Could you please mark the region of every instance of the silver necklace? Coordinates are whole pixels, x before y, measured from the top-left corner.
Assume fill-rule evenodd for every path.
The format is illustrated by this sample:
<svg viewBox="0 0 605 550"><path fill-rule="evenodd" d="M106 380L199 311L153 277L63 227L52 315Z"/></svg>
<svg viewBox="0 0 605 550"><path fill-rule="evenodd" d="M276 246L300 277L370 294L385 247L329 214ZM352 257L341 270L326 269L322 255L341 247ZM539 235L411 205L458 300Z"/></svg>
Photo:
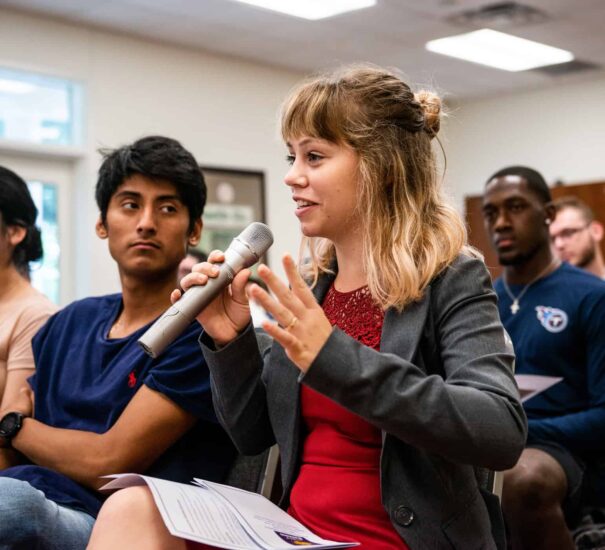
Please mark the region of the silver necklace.
<svg viewBox="0 0 605 550"><path fill-rule="evenodd" d="M513 302L510 306L511 313L514 315L519 311L520 307L520 301L523 296L527 291L533 284L544 276L549 270L552 267L558 263L557 259L553 259L541 272L528 283L524 286L517 296L514 295L507 284L505 276L503 274L502 280L504 288L506 292Z"/></svg>

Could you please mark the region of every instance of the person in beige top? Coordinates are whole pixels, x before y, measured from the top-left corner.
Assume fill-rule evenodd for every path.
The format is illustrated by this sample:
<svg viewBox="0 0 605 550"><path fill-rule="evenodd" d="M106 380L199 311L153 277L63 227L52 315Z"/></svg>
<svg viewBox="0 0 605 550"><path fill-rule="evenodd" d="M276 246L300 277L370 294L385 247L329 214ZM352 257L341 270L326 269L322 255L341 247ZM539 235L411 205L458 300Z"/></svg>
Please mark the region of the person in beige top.
<svg viewBox="0 0 605 550"><path fill-rule="evenodd" d="M26 184L18 175L4 167L0 166L0 412L6 403L15 401L21 388L27 386L26 379L34 372L34 360L31 345L31 339L46 320L57 308L52 302L31 286L29 279L29 263L42 257L42 248L40 232L35 225L37 210L30 195Z"/></svg>

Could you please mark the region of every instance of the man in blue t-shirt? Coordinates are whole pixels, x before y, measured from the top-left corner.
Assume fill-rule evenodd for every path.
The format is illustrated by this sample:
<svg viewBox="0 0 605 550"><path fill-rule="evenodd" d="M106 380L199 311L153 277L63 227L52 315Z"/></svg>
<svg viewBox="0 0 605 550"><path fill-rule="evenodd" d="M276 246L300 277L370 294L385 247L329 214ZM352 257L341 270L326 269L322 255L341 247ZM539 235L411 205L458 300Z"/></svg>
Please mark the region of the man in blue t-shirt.
<svg viewBox="0 0 605 550"><path fill-rule="evenodd" d="M528 419L529 432L527 445L516 467L504 474L503 509L510 533L513 548L550 549L575 549L567 525L576 519L581 507L591 500L605 504L605 487L599 466L605 456L605 444L602 435L605 431L605 284L595 276L560 261L554 257L550 245L549 226L555 215L548 187L540 173L525 167L513 166L497 172L487 182L483 199L483 214L486 227L504 269L502 277L495 282L501 318L516 348L516 373L561 377L562 381L524 403Z"/></svg>
<svg viewBox="0 0 605 550"><path fill-rule="evenodd" d="M95 193L101 214L95 228L99 237L108 241L109 250L118 267L122 293L77 301L53 316L32 341L37 372L30 380L31 390L22 391L20 398L0 414L0 548L84 549L103 498L97 490L104 482L100 476L118 472L135 471L177 481L190 481L194 475L222 481L236 452L217 422L212 407L208 371L198 347L199 325L195 322L157 359L148 358L136 341L170 304L169 296L177 284L177 269L189 246L198 244L207 189L196 160L176 141L162 137L148 137L116 150L105 152Z"/></svg>

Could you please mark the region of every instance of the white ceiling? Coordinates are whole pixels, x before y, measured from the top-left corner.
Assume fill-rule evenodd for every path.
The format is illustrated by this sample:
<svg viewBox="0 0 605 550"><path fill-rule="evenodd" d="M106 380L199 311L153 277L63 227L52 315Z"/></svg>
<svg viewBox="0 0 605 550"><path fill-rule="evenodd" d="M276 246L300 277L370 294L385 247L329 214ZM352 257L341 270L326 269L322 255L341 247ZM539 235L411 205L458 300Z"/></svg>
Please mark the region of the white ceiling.
<svg viewBox="0 0 605 550"><path fill-rule="evenodd" d="M413 83L431 85L455 100L558 85L563 82L604 78L604 69L584 71L555 77L536 71L512 73L468 63L425 51L424 44L428 40L477 29L478 25L455 23L448 19L464 11L499 2L495 0L379 0L375 7L318 21L308 21L271 12L229 0L34 0L0 0L0 5L175 44L187 46L307 73L345 62L365 61L401 69ZM605 0L520 0L522 4L543 10L547 16L546 21L521 24L490 24L492 28L573 51L578 60L605 65Z"/></svg>

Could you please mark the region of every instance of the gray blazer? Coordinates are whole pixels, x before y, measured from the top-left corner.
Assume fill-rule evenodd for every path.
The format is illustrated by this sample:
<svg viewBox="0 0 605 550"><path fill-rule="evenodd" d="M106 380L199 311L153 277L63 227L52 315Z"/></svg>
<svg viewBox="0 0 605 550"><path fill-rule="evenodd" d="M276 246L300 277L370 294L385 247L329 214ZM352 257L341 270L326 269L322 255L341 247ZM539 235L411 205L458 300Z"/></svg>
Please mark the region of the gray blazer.
<svg viewBox="0 0 605 550"><path fill-rule="evenodd" d="M335 328L304 378L286 356L282 347L248 328L225 348L215 351L209 337L202 335L202 348L210 369L215 407L220 420L242 454L258 454L277 441L281 455L281 474L284 491L280 505L287 506L290 491L298 472L301 451L299 389L301 381L382 429L381 482L382 501L395 528L412 550L464 549L496 549L492 529L498 531L499 508L481 494L476 481L474 466L500 470L513 467L524 447L527 425L512 373L513 352L499 318L494 291L483 261L462 255L430 284L423 298L400 313L393 309L386 311L379 352L364 346ZM314 291L320 304L331 282L331 277L322 277Z"/></svg>

